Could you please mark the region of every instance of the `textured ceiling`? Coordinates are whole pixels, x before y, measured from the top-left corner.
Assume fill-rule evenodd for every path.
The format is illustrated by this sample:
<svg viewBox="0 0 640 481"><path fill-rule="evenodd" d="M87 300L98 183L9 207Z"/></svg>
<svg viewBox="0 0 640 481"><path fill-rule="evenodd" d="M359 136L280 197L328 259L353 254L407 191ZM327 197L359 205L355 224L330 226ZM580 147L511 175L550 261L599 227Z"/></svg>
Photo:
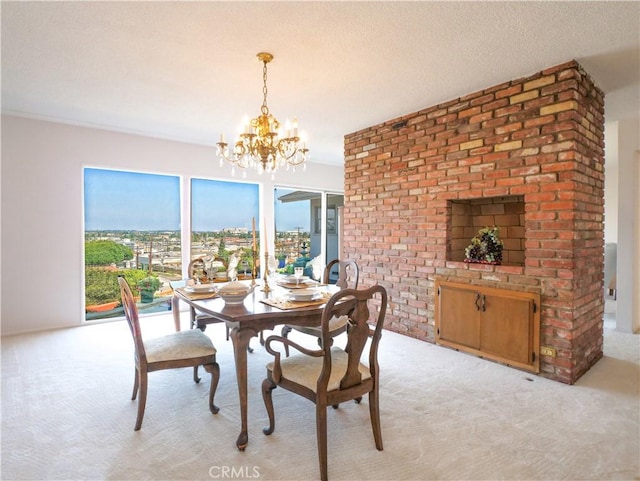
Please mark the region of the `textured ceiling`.
<svg viewBox="0 0 640 481"><path fill-rule="evenodd" d="M271 51L276 57L269 67L268 82L270 111L282 121L296 116L307 135L313 161L336 164L343 163L343 138L345 134L574 59L580 63L606 93L606 116L609 121L638 115L640 80L640 2L148 2L2 2L2 112L105 128L213 146L222 132L230 139L244 115L257 116L262 100L262 68L255 56L259 51Z"/></svg>

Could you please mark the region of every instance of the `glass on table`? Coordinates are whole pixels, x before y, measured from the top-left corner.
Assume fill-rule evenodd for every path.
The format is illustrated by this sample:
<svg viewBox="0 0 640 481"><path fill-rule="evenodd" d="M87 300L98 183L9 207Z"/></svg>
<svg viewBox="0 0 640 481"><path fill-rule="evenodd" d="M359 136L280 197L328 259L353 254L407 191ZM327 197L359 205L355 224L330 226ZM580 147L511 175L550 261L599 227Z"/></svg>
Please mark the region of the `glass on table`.
<svg viewBox="0 0 640 481"><path fill-rule="evenodd" d="M303 275L304 269L303 267L295 267L294 270L294 275L296 279L296 285L299 284L300 279Z"/></svg>

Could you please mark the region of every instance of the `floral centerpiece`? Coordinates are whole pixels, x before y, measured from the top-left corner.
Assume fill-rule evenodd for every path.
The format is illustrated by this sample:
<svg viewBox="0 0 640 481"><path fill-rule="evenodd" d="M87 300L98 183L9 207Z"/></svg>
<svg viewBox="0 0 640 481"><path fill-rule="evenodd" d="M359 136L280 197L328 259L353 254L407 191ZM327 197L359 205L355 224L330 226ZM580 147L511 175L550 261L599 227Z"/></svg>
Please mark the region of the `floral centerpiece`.
<svg viewBox="0 0 640 481"><path fill-rule="evenodd" d="M502 258L503 243L499 236L499 228L496 226L483 228L479 230L477 235L471 239L471 244L465 250L465 262L474 263L478 263L493 264L497 265L501 264Z"/></svg>
<svg viewBox="0 0 640 481"><path fill-rule="evenodd" d="M154 276L149 276L142 279L137 283L137 287L140 292L141 298L141 302L146 303L152 302L154 297L154 293L158 290L161 284L160 280Z"/></svg>

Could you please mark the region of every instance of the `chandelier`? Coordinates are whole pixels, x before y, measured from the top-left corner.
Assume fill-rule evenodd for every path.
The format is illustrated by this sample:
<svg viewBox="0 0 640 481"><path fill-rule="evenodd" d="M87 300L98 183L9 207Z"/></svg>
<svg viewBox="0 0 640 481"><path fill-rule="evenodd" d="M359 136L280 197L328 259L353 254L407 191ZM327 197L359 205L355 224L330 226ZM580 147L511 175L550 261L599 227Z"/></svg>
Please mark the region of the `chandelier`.
<svg viewBox="0 0 640 481"><path fill-rule="evenodd" d="M282 167L293 168L304 163L307 158L308 150L305 144L298 135L298 128L296 119L291 123L287 122L283 129L279 121L271 114L267 105L267 64L273 60L273 54L262 52L257 54L257 59L263 63L263 101L260 115L250 120L246 118L233 145L233 151L229 153L229 145L225 142L223 133L220 137L220 141L216 144L221 166L227 161L232 164L232 175L235 175L235 166L242 169L255 168L260 174L264 172L271 173L273 177L277 169ZM243 174L246 178L246 170Z"/></svg>

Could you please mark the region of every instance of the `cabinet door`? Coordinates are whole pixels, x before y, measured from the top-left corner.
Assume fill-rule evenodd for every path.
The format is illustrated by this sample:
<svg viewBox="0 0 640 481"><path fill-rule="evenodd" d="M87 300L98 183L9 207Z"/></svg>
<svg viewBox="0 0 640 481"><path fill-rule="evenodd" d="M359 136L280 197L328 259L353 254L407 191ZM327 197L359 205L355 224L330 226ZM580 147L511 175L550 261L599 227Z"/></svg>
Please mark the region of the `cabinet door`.
<svg viewBox="0 0 640 481"><path fill-rule="evenodd" d="M511 297L506 292L499 296L482 294L482 304L483 308L481 320L481 347L482 351L504 359L530 365L533 361L532 357L533 349L533 300Z"/></svg>
<svg viewBox="0 0 640 481"><path fill-rule="evenodd" d="M449 343L465 346L478 350L480 346L480 326L479 311L476 305L478 293L472 290L445 285L440 285L440 290L437 317L437 332L438 342Z"/></svg>
<svg viewBox="0 0 640 481"><path fill-rule="evenodd" d="M536 293L478 286L436 279L436 343L454 348L523 369L534 372L539 372L539 356L540 316L539 312L540 296Z"/></svg>

